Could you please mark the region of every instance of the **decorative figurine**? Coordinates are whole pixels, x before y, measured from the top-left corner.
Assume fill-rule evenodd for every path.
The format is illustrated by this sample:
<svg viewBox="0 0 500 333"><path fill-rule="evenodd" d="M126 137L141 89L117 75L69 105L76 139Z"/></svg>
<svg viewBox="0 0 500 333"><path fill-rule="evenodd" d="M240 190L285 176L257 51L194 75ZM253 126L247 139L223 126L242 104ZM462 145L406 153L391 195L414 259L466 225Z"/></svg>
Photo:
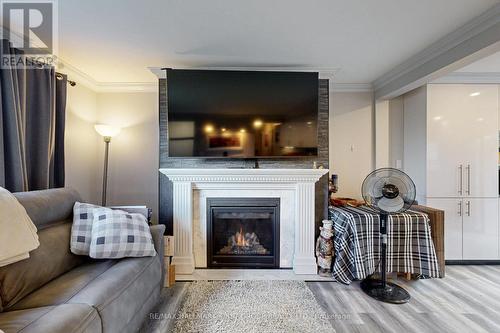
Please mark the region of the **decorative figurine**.
<svg viewBox="0 0 500 333"><path fill-rule="evenodd" d="M332 269L332 259L334 254L333 241L333 237L334 233L333 228L333 222L329 220L322 220L323 225L320 229L320 235L317 240L316 245L316 249L317 263L319 267L319 276L330 276Z"/></svg>

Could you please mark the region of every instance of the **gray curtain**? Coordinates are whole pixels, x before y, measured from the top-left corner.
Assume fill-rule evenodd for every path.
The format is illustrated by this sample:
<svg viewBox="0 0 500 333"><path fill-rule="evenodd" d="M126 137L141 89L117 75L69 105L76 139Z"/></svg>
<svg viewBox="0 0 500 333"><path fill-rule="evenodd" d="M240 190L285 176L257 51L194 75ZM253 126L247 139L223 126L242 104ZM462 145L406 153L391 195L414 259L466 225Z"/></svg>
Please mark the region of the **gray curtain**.
<svg viewBox="0 0 500 333"><path fill-rule="evenodd" d="M67 76L65 75L59 74L56 81L55 120L55 133L54 154L52 160L52 181L51 188L64 187L65 185L65 145L64 147L65 140L64 136L65 132L66 97L67 95Z"/></svg>
<svg viewBox="0 0 500 333"><path fill-rule="evenodd" d="M0 138L2 142L0 149L0 185L13 192L37 190L64 186L64 112L66 100L66 87L62 88L62 84L67 79L57 80L55 71L53 67L42 66L36 69L29 69L20 66L8 68L2 67L0 71ZM1 55L21 55L20 51L12 48L8 41L2 39Z"/></svg>

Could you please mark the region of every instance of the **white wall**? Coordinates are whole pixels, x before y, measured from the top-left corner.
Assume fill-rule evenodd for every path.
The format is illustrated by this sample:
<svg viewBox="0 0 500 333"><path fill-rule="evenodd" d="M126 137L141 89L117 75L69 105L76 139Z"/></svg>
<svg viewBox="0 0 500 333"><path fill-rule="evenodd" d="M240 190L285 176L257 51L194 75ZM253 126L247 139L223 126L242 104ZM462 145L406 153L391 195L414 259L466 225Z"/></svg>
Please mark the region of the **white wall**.
<svg viewBox="0 0 500 333"><path fill-rule="evenodd" d="M356 198L361 199L361 185L366 176L372 171L372 146L373 142L372 127L372 92L335 92L330 94L330 169L332 173L339 175L339 189L338 196Z"/></svg>
<svg viewBox="0 0 500 333"><path fill-rule="evenodd" d="M389 103L388 99L383 101L378 101L375 106L375 123L376 121L375 129L376 133L375 140L376 141L375 148L375 168L385 168L390 166L389 157L389 150L390 128L389 120L390 122L389 111Z"/></svg>
<svg viewBox="0 0 500 333"><path fill-rule="evenodd" d="M389 101L389 166L395 168L404 169L404 113L403 97L397 97Z"/></svg>
<svg viewBox="0 0 500 333"><path fill-rule="evenodd" d="M97 94L98 114L98 122L122 127L121 133L111 141L109 156L108 184L107 201L108 205L146 205L153 209L153 218L156 222L158 214L158 181L159 151L158 94L153 92L138 92L136 93L101 93ZM99 148L99 173L101 176L104 151L104 143L101 138ZM101 184L98 188L99 196L101 193Z"/></svg>
<svg viewBox="0 0 500 333"><path fill-rule="evenodd" d="M412 91L404 95L404 170L413 180L416 186L417 192L417 199L420 204L425 204L426 188L426 173L427 167L426 163L427 149L427 119L426 115L427 105L427 85Z"/></svg>
<svg viewBox="0 0 500 333"><path fill-rule="evenodd" d="M74 87L68 85L67 96L66 122L65 137L65 162L66 186L75 188L86 202L95 203L99 202L97 190L99 182L97 171L99 135L94 131L94 124L96 123L98 111L97 104L97 94L83 85L79 84Z"/></svg>

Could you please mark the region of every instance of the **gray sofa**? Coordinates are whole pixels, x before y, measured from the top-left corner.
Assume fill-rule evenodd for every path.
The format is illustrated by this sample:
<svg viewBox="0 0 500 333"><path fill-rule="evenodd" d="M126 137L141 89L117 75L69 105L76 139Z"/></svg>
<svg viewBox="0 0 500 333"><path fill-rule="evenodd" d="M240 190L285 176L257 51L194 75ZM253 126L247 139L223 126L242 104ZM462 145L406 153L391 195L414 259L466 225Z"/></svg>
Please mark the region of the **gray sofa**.
<svg viewBox="0 0 500 333"><path fill-rule="evenodd" d="M152 308L158 302L163 283L163 239L164 225L157 225L150 227L157 253L156 257L130 258L115 260L93 260L88 257L75 255L70 252L70 233L72 221L72 209L75 202L80 200L78 193L70 189L54 189L42 191L15 193L16 197L25 208L38 229L40 247L29 254L31 258L0 268L0 329L7 333L14 332L136 332Z"/></svg>

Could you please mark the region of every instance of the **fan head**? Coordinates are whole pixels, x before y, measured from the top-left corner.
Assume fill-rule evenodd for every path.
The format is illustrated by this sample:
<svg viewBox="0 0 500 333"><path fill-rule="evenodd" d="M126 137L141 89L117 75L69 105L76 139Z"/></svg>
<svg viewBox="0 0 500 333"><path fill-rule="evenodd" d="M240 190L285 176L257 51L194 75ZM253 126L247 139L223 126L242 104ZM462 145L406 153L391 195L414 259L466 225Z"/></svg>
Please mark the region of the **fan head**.
<svg viewBox="0 0 500 333"><path fill-rule="evenodd" d="M406 211L412 206L415 200L416 194L415 184L407 174L397 169L389 168L382 168L374 171L367 176L362 185L362 195L367 205L383 213L394 213Z"/></svg>

